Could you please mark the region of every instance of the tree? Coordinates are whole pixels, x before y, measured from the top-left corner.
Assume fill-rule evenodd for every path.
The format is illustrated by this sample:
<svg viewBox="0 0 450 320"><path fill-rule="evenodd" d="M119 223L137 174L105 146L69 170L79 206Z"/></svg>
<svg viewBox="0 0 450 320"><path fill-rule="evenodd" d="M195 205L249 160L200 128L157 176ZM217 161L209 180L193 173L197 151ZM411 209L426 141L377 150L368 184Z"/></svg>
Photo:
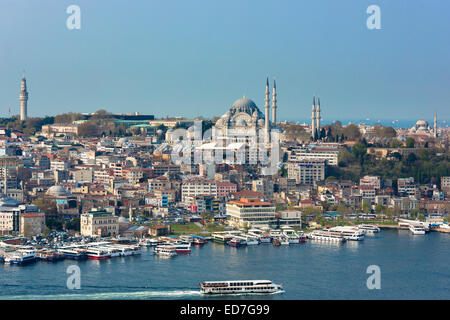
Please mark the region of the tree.
<svg viewBox="0 0 450 320"><path fill-rule="evenodd" d="M369 213L370 211L370 206L368 202L366 201L362 201L362 211L365 213Z"/></svg>
<svg viewBox="0 0 450 320"><path fill-rule="evenodd" d="M362 159L364 155L365 155L367 151L367 147L362 143L360 142L358 142L354 144L351 150L353 155L357 158L360 159Z"/></svg>
<svg viewBox="0 0 450 320"><path fill-rule="evenodd" d="M375 208L375 212L380 213L383 211L384 211L384 206L380 203L378 203Z"/></svg>
<svg viewBox="0 0 450 320"><path fill-rule="evenodd" d="M361 137L361 133L357 125L353 124L350 124L345 127L344 127L342 135L348 138L349 139L354 139L359 138Z"/></svg>
<svg viewBox="0 0 450 320"><path fill-rule="evenodd" d="M79 136L92 137L99 136L101 133L99 126L92 121L86 121L85 123L81 124L78 128L78 134Z"/></svg>
<svg viewBox="0 0 450 320"><path fill-rule="evenodd" d="M408 137L405 142L405 147L408 148L414 148L415 145L415 141L412 137Z"/></svg>

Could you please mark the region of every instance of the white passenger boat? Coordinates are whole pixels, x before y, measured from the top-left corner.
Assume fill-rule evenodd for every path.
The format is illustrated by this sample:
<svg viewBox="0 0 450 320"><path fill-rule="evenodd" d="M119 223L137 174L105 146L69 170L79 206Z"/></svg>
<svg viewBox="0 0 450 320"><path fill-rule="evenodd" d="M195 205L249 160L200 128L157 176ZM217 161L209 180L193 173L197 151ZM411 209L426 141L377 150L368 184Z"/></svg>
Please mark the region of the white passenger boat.
<svg viewBox="0 0 450 320"><path fill-rule="evenodd" d="M199 284L201 288L201 293L204 294L218 295L231 294L271 294L280 293L284 292L281 284L275 284L268 280L239 280L235 281L206 281Z"/></svg>
<svg viewBox="0 0 450 320"><path fill-rule="evenodd" d="M341 233L327 230L317 230L308 234L307 237L313 240L327 241L332 242L345 242L346 240Z"/></svg>
<svg viewBox="0 0 450 320"><path fill-rule="evenodd" d="M420 223L416 224L410 224L409 226L409 230L410 230L412 234L417 235L424 235L425 233L425 229L422 224L418 224Z"/></svg>
<svg viewBox="0 0 450 320"><path fill-rule="evenodd" d="M359 229L363 230L367 233L376 233L380 232L380 228L374 225L368 224L362 224L357 226Z"/></svg>
<svg viewBox="0 0 450 320"><path fill-rule="evenodd" d="M108 254L109 252L110 257L117 257L121 256L121 251L119 249L112 247L103 247L105 248L101 248L104 249Z"/></svg>
<svg viewBox="0 0 450 320"><path fill-rule="evenodd" d="M290 244L296 244L300 243L300 239L299 235L295 232L295 230L289 227L290 228L285 228L287 227L283 228L282 229L282 233L284 237L287 237Z"/></svg>
<svg viewBox="0 0 450 320"><path fill-rule="evenodd" d="M172 257L177 255L176 249L168 246L156 246L153 250L153 251L156 255L168 257Z"/></svg>
<svg viewBox="0 0 450 320"><path fill-rule="evenodd" d="M88 259L102 260L107 259L111 257L110 253L108 253L105 249L95 248L91 247L86 250L86 252Z"/></svg>
<svg viewBox="0 0 450 320"><path fill-rule="evenodd" d="M247 234L242 237L246 240L246 244L249 245L258 245L260 242L257 236L256 236L249 234Z"/></svg>
<svg viewBox="0 0 450 320"><path fill-rule="evenodd" d="M250 229L248 233L249 233L249 235L257 237L261 244L262 243L270 243L271 241L270 235L269 234L262 231L263 230L255 229Z"/></svg>
<svg viewBox="0 0 450 320"><path fill-rule="evenodd" d="M20 249L16 251L11 253L7 253L4 258L4 262L8 264L24 264L36 261L36 251L33 249Z"/></svg>
<svg viewBox="0 0 450 320"><path fill-rule="evenodd" d="M190 253L191 251L191 243L179 242L172 242L174 243L168 242L164 242L166 243L162 243L156 247L163 247L170 248L174 249L176 253Z"/></svg>
<svg viewBox="0 0 450 320"><path fill-rule="evenodd" d="M86 251L85 249L77 248L61 248L56 251L60 253L66 258L69 259L79 260L86 259L87 257Z"/></svg>
<svg viewBox="0 0 450 320"><path fill-rule="evenodd" d="M341 233L343 237L347 240L358 241L364 240L365 232L365 231L353 226L338 226L336 227L330 228L329 231Z"/></svg>

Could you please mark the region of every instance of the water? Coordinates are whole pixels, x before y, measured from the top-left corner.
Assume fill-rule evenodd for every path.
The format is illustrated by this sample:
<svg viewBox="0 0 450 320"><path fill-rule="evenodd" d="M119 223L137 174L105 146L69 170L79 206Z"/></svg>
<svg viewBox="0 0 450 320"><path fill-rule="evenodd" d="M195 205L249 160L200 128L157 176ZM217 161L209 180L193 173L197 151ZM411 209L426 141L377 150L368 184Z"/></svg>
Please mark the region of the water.
<svg viewBox="0 0 450 320"><path fill-rule="evenodd" d="M273 295L219 297L237 299L450 299L450 234L432 232L424 236L412 235L406 230L385 230L374 236L367 235L365 241L332 244L310 241L305 244L275 247L270 244L263 244L241 248L233 248L211 242L202 247L193 247L190 255L180 255L170 260L152 255L150 249L144 250L141 256L114 258L103 261L78 261L66 260L55 263L38 262L28 266L0 265L0 299L213 299L208 296L200 296L198 282L207 280L266 279L283 284L285 293ZM66 270L70 264L77 264L81 270L81 290L69 290L66 286L67 277ZM381 269L381 290L369 290L366 286L367 275L366 270L369 265L378 265Z"/></svg>

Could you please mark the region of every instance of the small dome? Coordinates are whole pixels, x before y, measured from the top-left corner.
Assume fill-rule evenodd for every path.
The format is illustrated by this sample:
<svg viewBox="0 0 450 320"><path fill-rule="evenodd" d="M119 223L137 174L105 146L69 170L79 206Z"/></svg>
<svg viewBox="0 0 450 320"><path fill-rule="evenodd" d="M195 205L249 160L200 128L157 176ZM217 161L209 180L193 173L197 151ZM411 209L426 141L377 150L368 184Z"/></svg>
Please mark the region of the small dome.
<svg viewBox="0 0 450 320"><path fill-rule="evenodd" d="M56 197L57 196L66 196L70 195L70 192L65 189L64 187L60 186L53 186L49 188L46 193L48 195Z"/></svg>
<svg viewBox="0 0 450 320"><path fill-rule="evenodd" d="M416 126L423 126L428 127L428 125L429 125L427 121L423 120L419 120L416 122Z"/></svg>
<svg viewBox="0 0 450 320"><path fill-rule="evenodd" d="M9 197L3 194L0 194L0 207L16 207L21 203L15 199L11 197Z"/></svg>

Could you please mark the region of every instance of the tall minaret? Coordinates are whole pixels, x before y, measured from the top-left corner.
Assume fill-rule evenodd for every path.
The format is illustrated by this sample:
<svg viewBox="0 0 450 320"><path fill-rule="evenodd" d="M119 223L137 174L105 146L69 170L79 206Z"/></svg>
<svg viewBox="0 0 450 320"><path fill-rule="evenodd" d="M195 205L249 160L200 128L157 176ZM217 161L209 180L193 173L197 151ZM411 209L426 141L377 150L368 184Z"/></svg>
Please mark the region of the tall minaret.
<svg viewBox="0 0 450 320"><path fill-rule="evenodd" d="M316 115L315 100L315 96L313 96L312 111L312 135L313 139L316 139Z"/></svg>
<svg viewBox="0 0 450 320"><path fill-rule="evenodd" d="M320 135L320 128L321 130L320 122L321 118L320 111L320 97L318 97L317 100L316 117L316 129L319 133L319 137Z"/></svg>
<svg viewBox="0 0 450 320"><path fill-rule="evenodd" d="M437 114L435 111L434 120L434 136L436 139L438 134L437 133Z"/></svg>
<svg viewBox="0 0 450 320"><path fill-rule="evenodd" d="M21 108L20 109L20 120L24 121L27 120L27 108L28 94L27 90L26 81L25 75L24 75L21 82L20 101Z"/></svg>
<svg viewBox="0 0 450 320"><path fill-rule="evenodd" d="M269 100L269 88L268 77L266 81L265 101L265 143L268 144L269 142L270 137L269 136Z"/></svg>
<svg viewBox="0 0 450 320"><path fill-rule="evenodd" d="M273 89L272 98L272 121L273 125L276 125L276 114L277 104L276 106L277 101L276 96L277 96L276 91L276 83L274 79Z"/></svg>

